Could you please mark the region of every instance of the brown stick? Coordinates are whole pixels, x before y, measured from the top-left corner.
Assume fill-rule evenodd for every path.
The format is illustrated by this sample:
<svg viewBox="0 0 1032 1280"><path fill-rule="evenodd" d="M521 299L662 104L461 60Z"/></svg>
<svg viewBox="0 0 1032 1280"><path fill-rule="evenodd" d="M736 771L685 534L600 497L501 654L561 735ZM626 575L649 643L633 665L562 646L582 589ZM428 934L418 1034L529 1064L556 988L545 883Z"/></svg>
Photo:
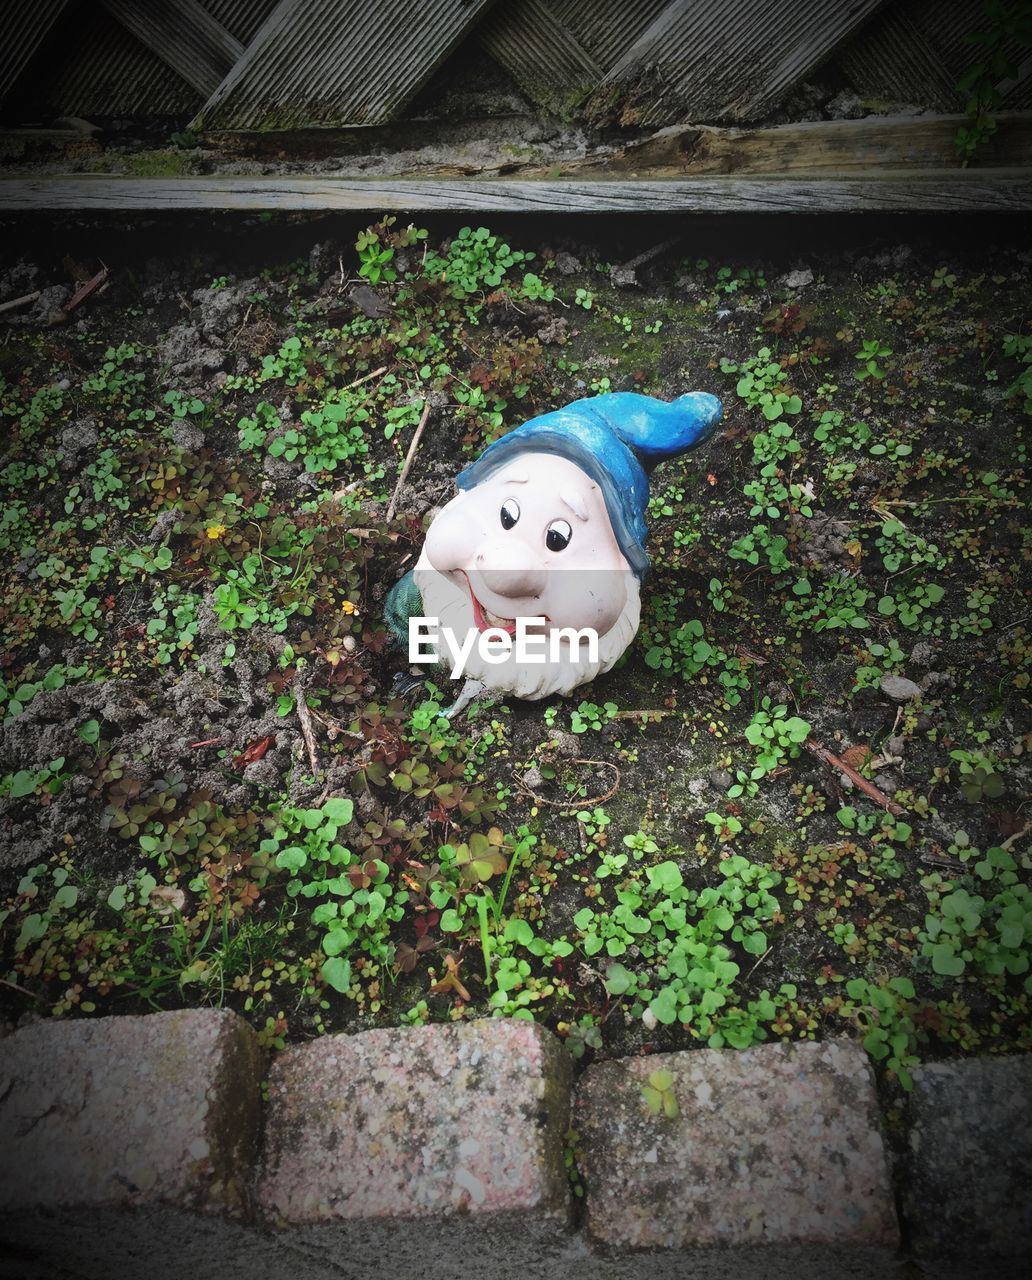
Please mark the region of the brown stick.
<svg viewBox="0 0 1032 1280"><path fill-rule="evenodd" d="M1032 824L1026 824L1022 829L1014 833L1001 842L999 847L1008 852L1014 845L1032 830Z"/></svg>
<svg viewBox="0 0 1032 1280"><path fill-rule="evenodd" d="M108 279L108 269L104 266L98 273L79 288L65 306L61 309L67 314L73 310L102 284Z"/></svg>
<svg viewBox="0 0 1032 1280"><path fill-rule="evenodd" d="M630 720L637 719L646 720L661 719L673 715L681 715L680 711L669 709L629 709L617 711L612 718L619 720Z"/></svg>
<svg viewBox="0 0 1032 1280"><path fill-rule="evenodd" d="M678 245L684 237L679 235L656 244L649 249L642 252L626 262L618 265L617 271L633 271Z"/></svg>
<svg viewBox="0 0 1032 1280"><path fill-rule="evenodd" d="M409 471L430 412L430 402L425 402L421 417L414 434L404 461L403 466L390 501L386 515L386 520L390 521L393 517L400 491L406 481Z"/></svg>
<svg viewBox="0 0 1032 1280"><path fill-rule="evenodd" d="M865 779L854 769L827 749L812 739L808 739L805 744L805 749L818 759L846 775L860 791L895 816L902 816L906 812L903 807L891 799L871 782Z"/></svg>
<svg viewBox="0 0 1032 1280"><path fill-rule="evenodd" d="M221 743L222 739L217 737L191 743L190 747L194 749Z"/></svg>
<svg viewBox="0 0 1032 1280"><path fill-rule="evenodd" d="M42 998L16 983L0 977L0 984L13 990L18 992L35 1001L38 1001Z"/></svg>
<svg viewBox="0 0 1032 1280"><path fill-rule="evenodd" d="M39 298L41 292L37 290L28 294L0 303L0 313L2 313L19 308L32 302Z"/></svg>
<svg viewBox="0 0 1032 1280"><path fill-rule="evenodd" d="M575 758L569 764L594 765L612 770L615 775L615 780L610 788L599 795L582 799L572 799L568 802L554 801L541 796L528 785L523 774L513 771L512 776L522 794L530 799L536 804L564 810L593 807L603 804L613 796L620 787L621 775L619 768L611 762L597 759Z"/></svg>
<svg viewBox="0 0 1032 1280"><path fill-rule="evenodd" d="M307 705L305 693L299 673L294 682L295 702L295 707L302 732L313 777L317 777L319 773L318 757L311 713Z"/></svg>
<svg viewBox="0 0 1032 1280"><path fill-rule="evenodd" d="M342 390L349 390L362 384L387 372L388 366L383 366L356 379L352 382L346 385Z"/></svg>

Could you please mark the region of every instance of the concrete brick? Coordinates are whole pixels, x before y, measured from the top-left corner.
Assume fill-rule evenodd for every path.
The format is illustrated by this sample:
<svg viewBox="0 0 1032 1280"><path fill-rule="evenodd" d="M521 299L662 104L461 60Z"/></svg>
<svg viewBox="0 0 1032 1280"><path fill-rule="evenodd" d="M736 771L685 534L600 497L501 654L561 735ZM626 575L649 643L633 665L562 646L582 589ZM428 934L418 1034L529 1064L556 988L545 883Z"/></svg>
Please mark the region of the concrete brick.
<svg viewBox="0 0 1032 1280"><path fill-rule="evenodd" d="M34 1263L55 1275L61 1267L77 1275L148 1280L259 1275L260 1241L245 1225L253 1212L251 1187L259 1130L261 1058L252 1029L233 1013L195 1010L133 1017L41 1022L0 1040L0 1252L22 1257L26 1276Z"/></svg>
<svg viewBox="0 0 1032 1280"><path fill-rule="evenodd" d="M523 1276L523 1265L540 1265L568 1236L570 1205L562 1148L568 1123L571 1069L568 1054L550 1033L522 1020L486 1020L478 1022L330 1036L279 1054L270 1073L270 1101L259 1200L266 1217L299 1246L325 1258L344 1259L354 1275L382 1277L387 1256L393 1275L432 1273L438 1280L479 1272Z"/></svg>
<svg viewBox="0 0 1032 1280"><path fill-rule="evenodd" d="M914 1250L919 1256L938 1259L935 1275L960 1277L1026 1275L1032 1259L1032 1130L1028 1116L1032 1085L1032 1055L1011 1055L923 1065L915 1070L910 1106L909 1157L905 1174L903 1200L905 1220Z"/></svg>
<svg viewBox="0 0 1032 1280"><path fill-rule="evenodd" d="M747 1276L887 1276L895 1268L898 1229L872 1071L864 1051L852 1041L838 1040L817 1044L769 1045L742 1051L701 1050L612 1061L588 1067L578 1091L574 1120L582 1147L589 1240L604 1254L628 1254L635 1250L678 1251L678 1265L696 1274ZM663 1069L672 1073L679 1114L673 1119L650 1112L641 1093L651 1073ZM653 1254L636 1265L629 1258L624 1275L654 1276L664 1271Z"/></svg>

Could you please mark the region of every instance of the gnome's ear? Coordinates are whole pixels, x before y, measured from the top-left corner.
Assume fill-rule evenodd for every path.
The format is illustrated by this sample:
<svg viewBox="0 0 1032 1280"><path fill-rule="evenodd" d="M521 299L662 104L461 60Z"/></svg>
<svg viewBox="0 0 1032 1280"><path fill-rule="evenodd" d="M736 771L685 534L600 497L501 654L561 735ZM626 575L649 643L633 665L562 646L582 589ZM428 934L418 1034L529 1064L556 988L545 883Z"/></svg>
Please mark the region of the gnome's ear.
<svg viewBox="0 0 1032 1280"><path fill-rule="evenodd" d="M698 446L711 436L720 420L723 412L721 402L708 392L695 391L684 395L669 403L637 393L617 393L597 398L595 403L610 427L639 457L647 465L653 465L665 458L677 455Z"/></svg>

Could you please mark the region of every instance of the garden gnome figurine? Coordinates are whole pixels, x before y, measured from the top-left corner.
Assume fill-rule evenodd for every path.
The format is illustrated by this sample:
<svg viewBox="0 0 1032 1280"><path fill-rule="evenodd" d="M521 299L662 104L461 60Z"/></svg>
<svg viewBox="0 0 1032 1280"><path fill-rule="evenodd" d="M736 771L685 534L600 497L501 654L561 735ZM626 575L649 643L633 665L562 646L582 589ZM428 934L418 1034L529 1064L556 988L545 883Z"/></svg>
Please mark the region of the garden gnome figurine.
<svg viewBox="0 0 1032 1280"><path fill-rule="evenodd" d="M694 391L669 403L637 393L617 393L582 399L532 419L493 443L456 478L457 493L432 520L416 567L388 595L387 622L410 651L415 633L428 637L419 661L440 659L453 676L466 675L467 683L451 714L483 690L533 699L570 691L613 667L636 635L640 616L640 586L649 566L645 549L649 470L658 463L696 447L712 435L723 411L717 397Z"/></svg>

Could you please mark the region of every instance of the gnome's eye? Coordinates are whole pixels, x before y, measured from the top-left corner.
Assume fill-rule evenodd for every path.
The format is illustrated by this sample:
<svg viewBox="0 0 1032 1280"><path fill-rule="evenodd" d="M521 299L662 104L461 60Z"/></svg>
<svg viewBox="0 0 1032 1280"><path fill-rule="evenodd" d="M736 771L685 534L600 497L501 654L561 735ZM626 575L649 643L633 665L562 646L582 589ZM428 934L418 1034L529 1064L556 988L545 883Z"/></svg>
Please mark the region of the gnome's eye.
<svg viewBox="0 0 1032 1280"><path fill-rule="evenodd" d="M503 528L508 530L515 526L520 517L520 509L518 504L515 500L510 498L503 503L500 512L500 520Z"/></svg>
<svg viewBox="0 0 1032 1280"><path fill-rule="evenodd" d="M564 520L560 519L552 522L548 527L546 534L546 545L550 551L557 552L564 550L569 544L572 534L571 526Z"/></svg>

